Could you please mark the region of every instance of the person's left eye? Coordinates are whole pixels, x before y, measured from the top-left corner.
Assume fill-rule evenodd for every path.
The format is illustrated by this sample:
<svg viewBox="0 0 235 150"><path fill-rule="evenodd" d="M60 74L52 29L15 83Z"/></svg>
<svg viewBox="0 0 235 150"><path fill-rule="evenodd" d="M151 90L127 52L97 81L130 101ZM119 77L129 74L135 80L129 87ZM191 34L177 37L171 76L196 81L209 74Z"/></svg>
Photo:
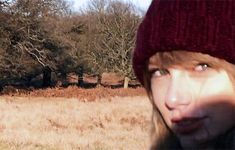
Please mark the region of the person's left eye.
<svg viewBox="0 0 235 150"><path fill-rule="evenodd" d="M210 65L206 63L200 63L196 65L194 69L194 70L199 72L204 71L205 71L210 68Z"/></svg>

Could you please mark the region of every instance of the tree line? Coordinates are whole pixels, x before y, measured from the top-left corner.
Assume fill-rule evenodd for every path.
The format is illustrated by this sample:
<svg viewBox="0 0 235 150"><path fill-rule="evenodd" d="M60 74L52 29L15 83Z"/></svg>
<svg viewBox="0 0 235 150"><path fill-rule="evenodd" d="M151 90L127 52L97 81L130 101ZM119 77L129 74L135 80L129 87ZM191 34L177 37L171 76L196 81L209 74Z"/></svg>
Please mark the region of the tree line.
<svg viewBox="0 0 235 150"><path fill-rule="evenodd" d="M131 62L131 54L134 47L136 31L141 19L141 15L133 4L124 2L119 0L90 0L86 8L82 9L77 12L72 11L71 4L64 0L0 0L0 85L3 86L12 82L20 81L24 81L25 84L29 84L32 79L39 74L43 74L43 82L42 86L46 87L51 85L51 73L53 72L60 77L66 77L66 73L76 72L82 80L83 73L100 76L105 72L115 72L129 78L134 78Z"/></svg>

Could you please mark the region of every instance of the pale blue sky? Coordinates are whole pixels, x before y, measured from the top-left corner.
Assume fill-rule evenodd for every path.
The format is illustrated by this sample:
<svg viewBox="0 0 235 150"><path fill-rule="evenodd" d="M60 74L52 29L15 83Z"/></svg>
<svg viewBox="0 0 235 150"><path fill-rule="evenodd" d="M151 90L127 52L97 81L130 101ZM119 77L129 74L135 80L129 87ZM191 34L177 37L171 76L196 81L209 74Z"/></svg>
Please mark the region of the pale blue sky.
<svg viewBox="0 0 235 150"><path fill-rule="evenodd" d="M152 0L122 0L124 1L131 2L137 6L139 8L145 11L146 11L150 4ZM79 9L80 8L85 7L87 3L89 0L67 0L73 3L74 4L73 7L75 11Z"/></svg>

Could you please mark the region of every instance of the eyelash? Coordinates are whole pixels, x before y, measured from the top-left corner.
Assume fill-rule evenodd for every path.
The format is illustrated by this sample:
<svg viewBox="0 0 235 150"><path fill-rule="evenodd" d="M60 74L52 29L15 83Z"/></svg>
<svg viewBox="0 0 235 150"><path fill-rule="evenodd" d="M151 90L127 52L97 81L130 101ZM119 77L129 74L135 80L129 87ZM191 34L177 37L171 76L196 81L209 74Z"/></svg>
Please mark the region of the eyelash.
<svg viewBox="0 0 235 150"><path fill-rule="evenodd" d="M200 72L205 71L210 68L212 67L207 63L200 63L198 64L194 67L194 71L196 71ZM197 67L201 67L202 68L197 68Z"/></svg>
<svg viewBox="0 0 235 150"><path fill-rule="evenodd" d="M151 76L152 77L161 77L165 75L171 73L166 69L157 68L149 71ZM205 71L210 68L212 68L210 67L212 66L207 63L199 63L196 65L195 66L193 70L197 72L201 72ZM156 72L160 73L156 75ZM200 67L202 68L199 68Z"/></svg>
<svg viewBox="0 0 235 150"><path fill-rule="evenodd" d="M157 68L158 69L151 70L150 73L151 77L155 77L153 76L158 77L159 77L163 76L170 73L169 72L167 69L163 69ZM159 75L156 75L156 72L159 72Z"/></svg>

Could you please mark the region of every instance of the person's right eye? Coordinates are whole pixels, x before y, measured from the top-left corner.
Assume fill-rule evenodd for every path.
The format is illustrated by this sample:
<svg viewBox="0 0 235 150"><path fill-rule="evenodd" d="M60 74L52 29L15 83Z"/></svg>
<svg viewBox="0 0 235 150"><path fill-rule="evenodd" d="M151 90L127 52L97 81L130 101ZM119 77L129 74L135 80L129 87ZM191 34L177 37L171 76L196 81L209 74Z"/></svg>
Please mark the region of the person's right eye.
<svg viewBox="0 0 235 150"><path fill-rule="evenodd" d="M159 68L155 69L149 72L151 72L151 77L154 78L158 78L166 75L170 73L169 72L167 69L162 69Z"/></svg>

